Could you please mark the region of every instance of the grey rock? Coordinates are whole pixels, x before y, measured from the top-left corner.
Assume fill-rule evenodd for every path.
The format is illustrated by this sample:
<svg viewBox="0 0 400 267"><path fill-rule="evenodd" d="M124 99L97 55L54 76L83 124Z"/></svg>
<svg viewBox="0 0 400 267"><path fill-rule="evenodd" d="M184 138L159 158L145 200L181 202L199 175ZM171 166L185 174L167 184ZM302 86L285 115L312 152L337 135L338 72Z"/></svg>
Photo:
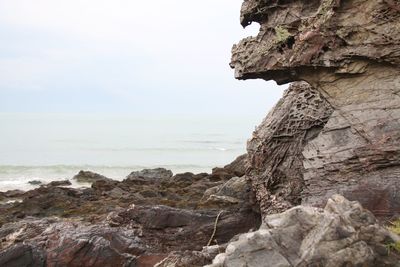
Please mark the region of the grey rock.
<svg viewBox="0 0 400 267"><path fill-rule="evenodd" d="M27 184L36 185L41 185L42 183L42 181L38 180L32 180L27 182L29 183Z"/></svg>
<svg viewBox="0 0 400 267"><path fill-rule="evenodd" d="M172 177L173 175L172 171L164 168L156 168L154 169L144 169L140 171L135 171L130 173L126 178L127 181L146 181L146 180L150 181L155 179L158 180L168 179Z"/></svg>
<svg viewBox="0 0 400 267"><path fill-rule="evenodd" d="M59 181L53 181L45 185L46 186L54 187L63 186L70 186L71 184L72 183L68 180L63 180Z"/></svg>
<svg viewBox="0 0 400 267"><path fill-rule="evenodd" d="M372 213L365 209L357 202L352 202L339 195L334 195L327 203L325 209L302 206L297 206L282 213L267 216L259 231L240 235L238 240L230 243L227 247L225 253L217 255L210 267L217 267L228 266L233 267L258 266L273 267L277 266L288 267L325 266L329 267L344 266L399 266L399 256L388 251L385 244L398 242L400 238L381 226Z"/></svg>
<svg viewBox="0 0 400 267"><path fill-rule="evenodd" d="M10 248L0 252L0 266L9 267L42 267L46 266L46 258L44 252L40 249L36 247L32 246L28 244L24 244L20 243Z"/></svg>
<svg viewBox="0 0 400 267"><path fill-rule="evenodd" d="M21 221L15 224L9 224L2 227L9 230L2 233L3 239L7 242L2 242L0 248L0 266L30 266L98 266L135 266L135 257L141 254L146 250L146 246L142 242L137 236L135 230L113 228L100 224L94 225L90 225L77 222L70 222L59 219L50 220L48 219L37 220L27 220Z"/></svg>
<svg viewBox="0 0 400 267"><path fill-rule="evenodd" d="M250 193L251 189L249 184L244 177L234 177L229 180L223 184L215 187L210 188L205 191L203 196L201 200L202 204L206 206L211 204L216 203L220 204L225 202L227 204L237 204L241 202L245 202L248 203L250 199Z"/></svg>
<svg viewBox="0 0 400 267"><path fill-rule="evenodd" d="M249 184L244 177L233 177L225 183L219 187L219 191L215 194L220 195L222 195L232 197L243 200L244 201L248 200L250 189L251 191L250 186Z"/></svg>
<svg viewBox="0 0 400 267"><path fill-rule="evenodd" d="M93 183L100 180L112 180L102 175L89 171L85 171L81 170L78 174L73 177L73 179L80 183Z"/></svg>

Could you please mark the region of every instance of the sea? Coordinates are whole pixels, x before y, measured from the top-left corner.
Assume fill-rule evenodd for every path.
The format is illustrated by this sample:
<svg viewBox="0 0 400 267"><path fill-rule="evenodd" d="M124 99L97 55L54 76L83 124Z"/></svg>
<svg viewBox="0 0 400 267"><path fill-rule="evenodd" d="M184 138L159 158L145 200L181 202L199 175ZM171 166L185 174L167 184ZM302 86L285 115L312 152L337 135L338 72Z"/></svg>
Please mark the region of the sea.
<svg viewBox="0 0 400 267"><path fill-rule="evenodd" d="M251 135L256 125L260 123L262 118L255 116L229 116L225 115L203 116L144 116L122 115L86 114L50 114L0 113L0 191L4 191L16 189L27 190L36 187L27 183L35 179L45 183L52 181L70 179L81 170L87 170L99 173L113 179L120 180L124 179L129 173L146 168L164 167L171 170L175 173L188 172L210 172L214 167L226 165L245 152L247 140Z"/></svg>

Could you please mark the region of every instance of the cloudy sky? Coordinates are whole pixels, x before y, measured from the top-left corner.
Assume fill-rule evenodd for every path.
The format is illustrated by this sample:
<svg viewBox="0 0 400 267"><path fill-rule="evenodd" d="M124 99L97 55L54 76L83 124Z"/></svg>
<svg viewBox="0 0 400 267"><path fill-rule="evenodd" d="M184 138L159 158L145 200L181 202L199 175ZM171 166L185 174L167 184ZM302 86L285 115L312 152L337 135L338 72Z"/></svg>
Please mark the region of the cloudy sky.
<svg viewBox="0 0 400 267"><path fill-rule="evenodd" d="M274 82L256 81L236 81L233 77L233 71L229 68L230 50L233 44L245 36L254 35L258 30L256 25L243 31L239 23L239 11L242 0L204 0L200 1L184 0L155 0L149 1L123 0L0 0L0 112L124 113L141 114L264 114L275 103L283 91Z"/></svg>

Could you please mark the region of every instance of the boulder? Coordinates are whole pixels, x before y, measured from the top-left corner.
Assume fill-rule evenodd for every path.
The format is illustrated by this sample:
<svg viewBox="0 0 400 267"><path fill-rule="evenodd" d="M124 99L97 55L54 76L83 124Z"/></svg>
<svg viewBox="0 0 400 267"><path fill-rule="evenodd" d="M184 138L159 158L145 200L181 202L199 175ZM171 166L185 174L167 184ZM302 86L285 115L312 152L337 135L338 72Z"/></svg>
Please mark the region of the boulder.
<svg viewBox="0 0 400 267"><path fill-rule="evenodd" d="M222 168L230 172L236 176L241 177L245 175L245 173L247 166L247 160L248 156L247 154L243 154L243 155L238 156L234 161L227 165Z"/></svg>
<svg viewBox="0 0 400 267"><path fill-rule="evenodd" d="M221 185L210 188L205 191L201 200L201 206L208 206L217 205L222 206L225 204L229 205L233 205L241 203L249 204L251 196L251 189L250 184L246 181L245 177L234 177Z"/></svg>
<svg viewBox="0 0 400 267"><path fill-rule="evenodd" d="M340 266L398 266L400 258L397 253L389 251L389 245L400 241L400 237L390 232L378 222L372 213L365 209L357 202L352 202L339 195L334 195L328 202L324 209L302 206L292 208L280 214L275 214L267 216L259 230L251 233L240 235L237 241L231 242L227 247L225 253L217 255L210 267L217 267L228 266L232 267L261 266L270 267L279 266L296 267L319 266L333 267Z"/></svg>
<svg viewBox="0 0 400 267"><path fill-rule="evenodd" d="M212 169L212 172L209 178L212 181L226 181L235 176L235 174L228 170L224 168L218 167L216 167Z"/></svg>
<svg viewBox="0 0 400 267"><path fill-rule="evenodd" d="M112 180L102 175L89 171L85 171L81 170L78 174L73 177L73 179L80 183L93 183L100 180Z"/></svg>
<svg viewBox="0 0 400 267"><path fill-rule="evenodd" d="M152 182L155 180L163 180L171 178L173 175L172 171L164 168L157 168L153 169L144 169L140 171L134 171L129 174L126 178L125 181L136 182L141 183Z"/></svg>
<svg viewBox="0 0 400 267"><path fill-rule="evenodd" d="M190 172L186 172L184 173L180 173L173 176L168 179L166 179L162 182L165 184L169 184L171 186L181 187L185 187L196 183L197 182L201 183L200 179L204 179L209 177L209 175L205 173L195 174Z"/></svg>

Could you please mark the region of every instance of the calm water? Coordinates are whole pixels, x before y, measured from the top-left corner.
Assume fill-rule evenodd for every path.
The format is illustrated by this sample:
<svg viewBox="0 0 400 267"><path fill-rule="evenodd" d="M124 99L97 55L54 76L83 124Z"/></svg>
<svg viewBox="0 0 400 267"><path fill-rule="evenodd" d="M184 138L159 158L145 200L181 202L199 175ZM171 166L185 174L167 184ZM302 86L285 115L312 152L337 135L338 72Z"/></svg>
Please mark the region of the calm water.
<svg viewBox="0 0 400 267"><path fill-rule="evenodd" d="M0 114L0 191L19 188L24 190L29 188L28 181L36 179L46 182L54 180L69 179L81 169L94 171L116 179L122 179L132 171L145 168L164 167L171 169L174 173L186 171L197 172L209 172L213 167L226 165L237 156L245 152L245 144L255 126L260 122L262 118L250 117L243 118L217 117L151 117L84 115L36 114Z"/></svg>

